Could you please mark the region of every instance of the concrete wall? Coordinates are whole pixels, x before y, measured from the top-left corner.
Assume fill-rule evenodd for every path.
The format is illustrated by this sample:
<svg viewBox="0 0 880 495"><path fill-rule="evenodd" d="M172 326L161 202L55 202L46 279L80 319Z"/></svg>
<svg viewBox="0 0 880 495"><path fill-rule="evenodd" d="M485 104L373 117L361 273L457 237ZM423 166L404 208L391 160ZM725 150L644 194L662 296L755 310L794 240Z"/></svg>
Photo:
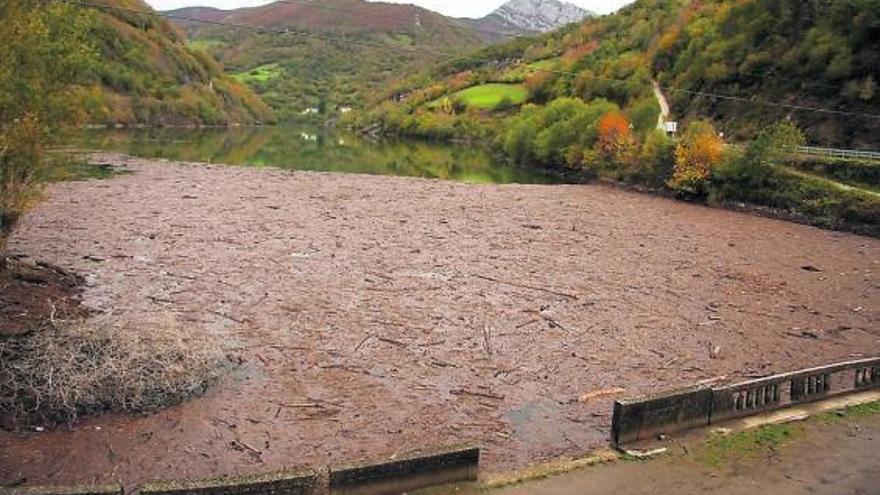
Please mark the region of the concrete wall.
<svg viewBox="0 0 880 495"><path fill-rule="evenodd" d="M440 484L462 481L476 480L480 449L470 446L438 450L377 462L364 462L330 467L330 492L335 495L373 495L396 494Z"/></svg>
<svg viewBox="0 0 880 495"><path fill-rule="evenodd" d="M708 425L712 399L712 391L707 387L692 387L692 388L673 391L649 396L623 400L615 402L612 423L612 437L614 445L631 442L650 437L662 432Z"/></svg>
<svg viewBox="0 0 880 495"><path fill-rule="evenodd" d="M177 481L149 483L137 490L125 489L119 484L88 487L32 487L0 488L0 495L124 495L128 493L138 493L142 495L318 495L327 493L361 495L395 495L416 489L441 484L477 479L480 450L475 445L416 452L378 461L367 461L328 468L329 476L319 476L315 471L287 471L265 475L193 481Z"/></svg>
<svg viewBox="0 0 880 495"><path fill-rule="evenodd" d="M187 481L152 483L143 486L139 492L143 495L309 495L315 492L318 486L318 476L312 471L297 471L295 472L284 472L261 476L194 481Z"/></svg>
<svg viewBox="0 0 880 495"><path fill-rule="evenodd" d="M85 486L59 487L48 487L40 486L20 487L4 488L0 487L0 495L123 495L123 487L118 484L109 484L107 485Z"/></svg>

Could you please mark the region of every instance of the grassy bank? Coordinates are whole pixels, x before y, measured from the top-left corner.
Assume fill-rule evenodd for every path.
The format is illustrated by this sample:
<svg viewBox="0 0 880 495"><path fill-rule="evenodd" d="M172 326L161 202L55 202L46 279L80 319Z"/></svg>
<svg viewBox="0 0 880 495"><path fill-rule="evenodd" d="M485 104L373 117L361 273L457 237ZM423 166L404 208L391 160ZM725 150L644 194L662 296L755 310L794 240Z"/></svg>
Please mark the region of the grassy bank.
<svg viewBox="0 0 880 495"><path fill-rule="evenodd" d="M825 158L806 156L794 156L786 160L786 164L799 171L828 178L838 182L862 189L880 193L880 162L833 158Z"/></svg>
<svg viewBox="0 0 880 495"><path fill-rule="evenodd" d="M528 91L524 86L517 84L509 84L492 83L471 87L453 94L451 98L462 102L468 107L487 110L493 109L499 106L503 102L507 101L511 105L518 105L523 103L526 99L528 95Z"/></svg>

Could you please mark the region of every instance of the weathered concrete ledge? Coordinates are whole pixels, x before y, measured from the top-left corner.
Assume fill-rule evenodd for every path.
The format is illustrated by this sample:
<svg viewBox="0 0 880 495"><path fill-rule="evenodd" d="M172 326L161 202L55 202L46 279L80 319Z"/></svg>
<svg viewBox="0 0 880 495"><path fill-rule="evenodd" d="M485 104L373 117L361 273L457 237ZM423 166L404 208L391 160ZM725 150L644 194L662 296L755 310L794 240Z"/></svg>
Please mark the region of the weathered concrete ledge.
<svg viewBox="0 0 880 495"><path fill-rule="evenodd" d="M614 446L646 439L659 433L670 433L819 400L829 397L858 392L880 387L880 356L820 366L719 387L697 387L624 400L615 402L612 423L611 442Z"/></svg>
<svg viewBox="0 0 880 495"><path fill-rule="evenodd" d="M360 495L392 495L435 485L463 481L472 481L477 479L480 450L474 446L464 446L447 449L421 452L390 460L376 462L368 461L330 467L330 490L331 494Z"/></svg>
<svg viewBox="0 0 880 495"><path fill-rule="evenodd" d="M477 479L480 450L477 446L448 447L410 453L390 460L353 463L329 468L329 479L311 470L285 471L264 475L218 478L205 480L156 482L148 483L138 488L131 487L127 489L118 484L73 487L43 486L0 488L0 495L125 495L129 493L137 493L141 495L315 495L328 493L341 494L374 495L398 494L411 490L460 481L472 481Z"/></svg>
<svg viewBox="0 0 880 495"><path fill-rule="evenodd" d="M672 429L676 430L708 425L712 401L712 390L703 385L668 392L617 401L615 401L612 422L612 443L616 445L635 441Z"/></svg>
<svg viewBox="0 0 880 495"><path fill-rule="evenodd" d="M108 485L82 486L71 486L67 487L53 486L27 486L7 488L0 487L0 495L123 495L123 487L118 484L106 484Z"/></svg>
<svg viewBox="0 0 880 495"><path fill-rule="evenodd" d="M265 475L247 477L225 478L195 481L179 481L151 483L143 486L140 490L141 495L311 495L318 489L318 477L313 471L289 471Z"/></svg>

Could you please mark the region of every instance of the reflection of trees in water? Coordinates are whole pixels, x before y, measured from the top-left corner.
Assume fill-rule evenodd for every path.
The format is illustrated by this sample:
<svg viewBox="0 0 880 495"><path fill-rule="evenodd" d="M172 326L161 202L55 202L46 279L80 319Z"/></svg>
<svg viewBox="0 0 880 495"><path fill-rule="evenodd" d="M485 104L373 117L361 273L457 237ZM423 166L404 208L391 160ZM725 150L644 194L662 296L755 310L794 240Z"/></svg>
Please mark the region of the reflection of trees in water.
<svg viewBox="0 0 880 495"><path fill-rule="evenodd" d="M204 129L99 130L85 132L74 140L77 145L91 148L118 151L144 157L155 157L185 161L197 161L254 166L274 166L301 170L398 175L448 179L478 183L547 182L552 180L536 171L519 168L494 161L489 153L476 147L403 140L372 141L364 139L355 134L325 130L283 127Z"/></svg>

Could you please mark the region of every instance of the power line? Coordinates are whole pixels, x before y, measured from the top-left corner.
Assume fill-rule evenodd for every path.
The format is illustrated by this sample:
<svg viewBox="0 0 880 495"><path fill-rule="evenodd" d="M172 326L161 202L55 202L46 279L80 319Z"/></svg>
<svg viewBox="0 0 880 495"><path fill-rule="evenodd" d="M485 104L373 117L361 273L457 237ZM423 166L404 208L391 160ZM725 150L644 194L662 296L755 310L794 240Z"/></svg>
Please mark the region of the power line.
<svg viewBox="0 0 880 495"><path fill-rule="evenodd" d="M407 47L367 41L351 39L325 34L301 31L284 28L267 28L242 24L193 18L164 12L149 11L99 4L83 0L57 0L66 3L103 10L112 10L137 14L227 27L264 33L299 36L309 38L314 38L339 43L366 46L376 48L403 51L411 53L426 53L441 57L449 57L448 53L439 52L418 47ZM860 116L873 119L880 119L880 115L829 109L818 107L780 103L757 99L753 99L716 93L669 88L666 91L750 104L754 104L805 111L846 116ZM532 68L533 71L578 77L580 73L551 69ZM603 77L593 75L590 79L619 84L630 81ZM462 58L456 56L447 58L444 63L450 62ZM292 0L282 0L287 3Z"/></svg>
<svg viewBox="0 0 880 495"><path fill-rule="evenodd" d="M787 81L793 84L806 86L821 87L840 90L843 86L813 81L799 81L792 79L770 74L769 70L763 73L736 71L739 76L749 77L753 79L765 80L766 79L772 79L776 81Z"/></svg>
<svg viewBox="0 0 880 495"><path fill-rule="evenodd" d="M846 111L829 109L818 107L780 103L757 99L753 99L735 96L713 93L671 88L669 91L724 100L778 107L794 110L807 111L845 116L860 116L875 119L880 119L880 115L870 114L859 112Z"/></svg>

